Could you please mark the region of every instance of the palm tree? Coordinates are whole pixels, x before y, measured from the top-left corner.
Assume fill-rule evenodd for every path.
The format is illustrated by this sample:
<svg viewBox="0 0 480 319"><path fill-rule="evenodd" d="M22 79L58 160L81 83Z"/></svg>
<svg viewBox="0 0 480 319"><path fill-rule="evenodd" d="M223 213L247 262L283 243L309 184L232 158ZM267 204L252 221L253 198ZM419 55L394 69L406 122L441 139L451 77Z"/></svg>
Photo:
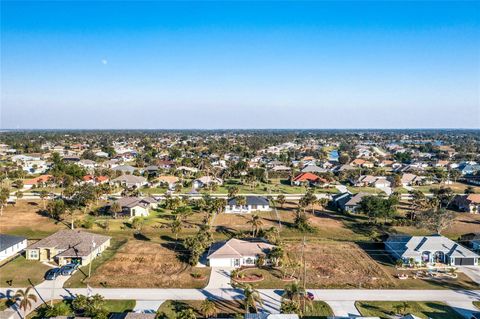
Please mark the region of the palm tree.
<svg viewBox="0 0 480 319"><path fill-rule="evenodd" d="M297 283L299 282L295 282L285 287L284 294L282 295L282 299L286 299L291 301L299 305L299 306L302 305L302 311L304 312L307 305L306 303L310 301L307 297L306 290Z"/></svg>
<svg viewBox="0 0 480 319"><path fill-rule="evenodd" d="M287 299L292 301L299 302L304 298L306 293L304 289L297 283L299 282L295 282L291 284L286 286L284 292L282 296L283 299Z"/></svg>
<svg viewBox="0 0 480 319"><path fill-rule="evenodd" d="M43 208L45 211L46 206L45 205L45 200L48 196L48 192L45 190L41 190L43 191L40 191L39 197L40 197L42 201Z"/></svg>
<svg viewBox="0 0 480 319"><path fill-rule="evenodd" d="M243 196L240 196L236 197L236 203L239 207L240 205L241 211L243 207L246 206L247 202L245 197Z"/></svg>
<svg viewBox="0 0 480 319"><path fill-rule="evenodd" d="M286 201L286 197L282 194L283 195L279 195L276 200L280 205L283 210L284 205Z"/></svg>
<svg viewBox="0 0 480 319"><path fill-rule="evenodd" d="M252 216L251 220L247 221L248 224L251 224L252 228L252 236L255 237L258 233L258 231L262 228L263 222L258 215L252 215Z"/></svg>
<svg viewBox="0 0 480 319"><path fill-rule="evenodd" d="M217 310L214 302L211 301L207 299L201 303L200 310L202 314L205 318L213 317L217 316Z"/></svg>
<svg viewBox="0 0 480 319"><path fill-rule="evenodd" d="M122 212L122 208L118 202L116 200L110 207L109 212L115 217L113 218L117 218L118 213L120 213Z"/></svg>
<svg viewBox="0 0 480 319"><path fill-rule="evenodd" d="M244 304L246 313L249 313L250 308L254 308L256 313L257 311L257 304L262 305L262 300L258 291L248 284L245 284L243 288L243 293L245 298L244 300Z"/></svg>
<svg viewBox="0 0 480 319"><path fill-rule="evenodd" d="M32 287L28 287L26 290L18 289L15 294L13 298L18 301L19 301L19 309L23 310L23 311L25 315L26 311L33 307L33 303L37 303L37 296L31 292Z"/></svg>
<svg viewBox="0 0 480 319"><path fill-rule="evenodd" d="M178 234L180 233L182 228L182 224L181 220L177 217L170 225L171 230L174 235L175 235L175 239L176 245L178 240Z"/></svg>
<svg viewBox="0 0 480 319"><path fill-rule="evenodd" d="M276 267L278 267L284 256L284 251L282 247L278 246L279 247L275 247L269 251L271 252L268 253L268 257L275 266Z"/></svg>

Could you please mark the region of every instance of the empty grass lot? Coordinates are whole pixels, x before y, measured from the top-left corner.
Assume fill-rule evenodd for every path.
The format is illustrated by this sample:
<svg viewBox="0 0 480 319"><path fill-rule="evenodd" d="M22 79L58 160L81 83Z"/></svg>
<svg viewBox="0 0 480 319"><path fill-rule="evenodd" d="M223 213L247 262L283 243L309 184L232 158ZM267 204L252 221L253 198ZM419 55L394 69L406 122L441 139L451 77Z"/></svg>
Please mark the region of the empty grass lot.
<svg viewBox="0 0 480 319"><path fill-rule="evenodd" d="M462 319L463 317L458 314L451 308L444 303L436 302L406 302L405 305L406 305L405 309L396 309L396 305L403 305L405 302L360 302L362 301L356 303L356 307L363 316L379 317L383 319L389 319L396 314L398 310L402 313L415 315L421 318L444 319Z"/></svg>
<svg viewBox="0 0 480 319"><path fill-rule="evenodd" d="M84 284L88 283L91 287L126 288L203 288L208 282L210 272L210 268L204 267L202 268L192 267L179 259L185 257L173 251L174 243L160 243L131 239L123 245L109 258L96 268L91 277L83 280ZM203 277L199 279L194 279L192 273L198 273Z"/></svg>

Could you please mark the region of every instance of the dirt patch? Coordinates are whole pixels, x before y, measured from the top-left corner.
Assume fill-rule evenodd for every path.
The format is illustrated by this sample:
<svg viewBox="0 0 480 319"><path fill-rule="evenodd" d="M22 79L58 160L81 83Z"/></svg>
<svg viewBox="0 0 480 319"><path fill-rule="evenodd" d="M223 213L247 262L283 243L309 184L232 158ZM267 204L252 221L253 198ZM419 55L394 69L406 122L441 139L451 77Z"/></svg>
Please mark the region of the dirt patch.
<svg viewBox="0 0 480 319"><path fill-rule="evenodd" d="M178 254L162 246L161 244L135 240L130 240L110 259L106 263L99 267L95 273L88 282L90 286L119 287L134 288L138 287L147 288L159 287L164 288L197 288L204 287L208 281L210 270L209 268L200 268L192 267L187 264L180 261ZM198 273L204 280L192 280L192 273Z"/></svg>

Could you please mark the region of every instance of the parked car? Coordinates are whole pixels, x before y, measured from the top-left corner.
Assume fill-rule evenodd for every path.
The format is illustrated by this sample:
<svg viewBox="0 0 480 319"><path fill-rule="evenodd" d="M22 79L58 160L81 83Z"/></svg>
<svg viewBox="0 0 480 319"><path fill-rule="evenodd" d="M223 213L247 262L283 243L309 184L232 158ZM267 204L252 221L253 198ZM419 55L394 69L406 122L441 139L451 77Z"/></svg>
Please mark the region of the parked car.
<svg viewBox="0 0 480 319"><path fill-rule="evenodd" d="M45 275L45 279L48 280L54 280L59 276L61 275L61 269L59 268L55 268L48 270Z"/></svg>
<svg viewBox="0 0 480 319"><path fill-rule="evenodd" d="M68 264L61 267L61 275L65 276L72 275L74 271L78 269L78 264Z"/></svg>

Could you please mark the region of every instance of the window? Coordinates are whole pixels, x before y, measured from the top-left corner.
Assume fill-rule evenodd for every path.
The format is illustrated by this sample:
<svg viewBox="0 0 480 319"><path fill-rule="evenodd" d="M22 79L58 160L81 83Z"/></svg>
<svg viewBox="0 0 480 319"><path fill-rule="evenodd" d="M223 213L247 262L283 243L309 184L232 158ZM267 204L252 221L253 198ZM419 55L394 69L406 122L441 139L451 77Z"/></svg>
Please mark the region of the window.
<svg viewBox="0 0 480 319"><path fill-rule="evenodd" d="M245 259L245 264L250 265L251 265L255 263L254 259L249 257L250 258Z"/></svg>
<svg viewBox="0 0 480 319"><path fill-rule="evenodd" d="M255 210L257 209L257 205L252 205L252 209Z"/></svg>
<svg viewBox="0 0 480 319"><path fill-rule="evenodd" d="M31 250L29 254L30 254L30 258L33 259L38 259L38 251L36 250Z"/></svg>

